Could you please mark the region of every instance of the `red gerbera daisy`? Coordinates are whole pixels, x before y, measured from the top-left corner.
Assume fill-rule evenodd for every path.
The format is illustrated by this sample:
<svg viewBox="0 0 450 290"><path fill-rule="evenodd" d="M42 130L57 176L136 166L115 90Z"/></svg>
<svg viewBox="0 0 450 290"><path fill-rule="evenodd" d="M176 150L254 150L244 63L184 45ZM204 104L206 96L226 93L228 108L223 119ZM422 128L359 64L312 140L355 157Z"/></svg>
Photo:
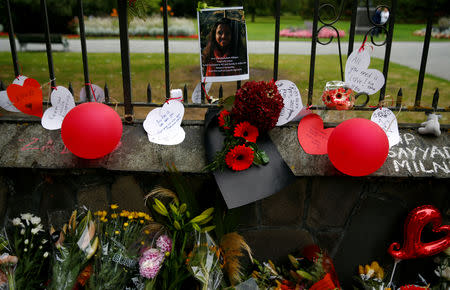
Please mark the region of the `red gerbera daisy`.
<svg viewBox="0 0 450 290"><path fill-rule="evenodd" d="M225 161L228 166L229 167L233 170L237 171L241 171L246 169L250 167L253 162L254 156L254 154L253 149L244 145L237 145L228 152L225 158Z"/></svg>
<svg viewBox="0 0 450 290"><path fill-rule="evenodd" d="M245 121L236 125L234 132L234 137L240 137L244 138L247 142L256 142L259 133L257 128L246 121Z"/></svg>
<svg viewBox="0 0 450 290"><path fill-rule="evenodd" d="M230 127L225 125L227 124L225 117L229 116L230 114L230 112L226 110L222 110L219 115L218 118L218 122L219 126L226 130L230 129Z"/></svg>

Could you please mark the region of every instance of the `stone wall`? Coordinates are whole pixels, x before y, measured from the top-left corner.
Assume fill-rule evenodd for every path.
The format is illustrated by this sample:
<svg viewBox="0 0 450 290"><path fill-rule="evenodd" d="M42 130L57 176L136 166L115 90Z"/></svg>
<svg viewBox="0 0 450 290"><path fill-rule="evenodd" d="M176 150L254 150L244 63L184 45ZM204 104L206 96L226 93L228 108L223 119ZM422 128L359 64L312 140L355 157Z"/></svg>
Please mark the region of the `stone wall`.
<svg viewBox="0 0 450 290"><path fill-rule="evenodd" d="M277 194L257 202L233 210L239 217L238 231L243 234L254 251L254 256L261 261L269 259L278 262L286 261L287 254L299 252L306 245L316 243L326 250L334 259L339 276L345 286L349 284L358 264L364 264L376 259L386 265L391 265L393 261L385 250L394 241L402 241L403 220L410 209L423 204L435 204L449 220L450 197L448 193L449 183L447 179L421 178L417 179L376 177L357 178L341 177L297 177L296 181ZM144 173L112 171L102 169L48 170L2 168L0 172L0 215L6 213L10 217L25 211L31 211L53 220L57 217L67 216L75 205L84 205L93 210L103 209L111 203L117 203L123 209L146 210L143 198L154 186L160 185L171 188L167 175L163 173ZM222 200L212 175L191 174L185 173L184 176L205 206L213 205L217 199ZM416 261L406 261L402 263L398 278L411 282L411 273L417 273L417 268L427 277L433 276L430 272L431 259L420 259Z"/></svg>

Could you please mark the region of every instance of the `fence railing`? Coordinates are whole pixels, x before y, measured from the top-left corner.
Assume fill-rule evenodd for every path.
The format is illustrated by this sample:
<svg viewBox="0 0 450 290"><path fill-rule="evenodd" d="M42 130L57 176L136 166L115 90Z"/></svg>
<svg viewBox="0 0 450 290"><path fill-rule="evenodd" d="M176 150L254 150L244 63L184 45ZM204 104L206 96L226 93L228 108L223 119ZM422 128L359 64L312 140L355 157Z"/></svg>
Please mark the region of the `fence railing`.
<svg viewBox="0 0 450 290"><path fill-rule="evenodd" d="M342 62L341 40L338 31L334 25L341 18L345 0L341 1L338 7L328 3L321 3L317 0L314 3L314 9L312 29L312 43L311 47L309 81L307 105L313 110L331 110L325 106L313 105L313 99L317 44L328 45L333 41L333 36L326 42L319 40L318 33L325 28L330 28L336 32L337 37L341 79L344 80L344 74ZM133 114L134 106L159 106L152 99L152 90L149 83L147 87L147 102L133 102L131 82L130 55L128 29L128 0L118 0L118 6L122 71L124 101L114 105L124 106L124 120L129 123L133 123ZM445 108L438 107L439 97L439 89L435 90L431 106L421 106L421 99L431 35L434 1L431 2L428 17L415 98L414 107L402 107L402 87L397 94L395 105L388 108L397 110L401 107L404 112L450 112L449 107ZM386 29L385 25L376 23L371 19L369 9L369 0L366 0L367 16L372 26L365 34L363 40L370 40L374 46L386 46L382 73L387 83L395 20L397 0L391 0L391 6L381 5L376 8L386 8L390 11ZM90 101L90 83L83 9L83 0L77 0L80 37L86 96L86 101ZM46 0L40 0L45 31L45 40L49 73L52 88L56 86ZM168 18L167 0L163 0L164 55L165 65L165 96L167 100L170 96L170 88ZM15 76L20 75L20 70L14 34L14 28L12 19L10 1L5 0L9 24L9 40L12 59ZM278 68L280 36L280 12L281 0L276 0L275 13L275 31L274 54L273 79L278 80ZM351 0L352 4L352 11L347 56L351 53L354 49L357 8L360 0ZM205 92L201 89L201 104L189 103L188 98L187 86L185 85L183 91L183 100L186 107L208 107L217 105L205 99ZM355 106L353 110L364 111L369 111L377 109L367 106L369 99L368 94L360 93L354 97L366 96L366 100L360 105ZM381 29L386 33L386 39L381 43L376 43L371 32L376 29ZM322 18L321 13L325 9L333 11L335 18L328 22ZM385 99L386 82L379 92L379 104ZM105 103L110 104L110 98L107 84L105 84ZM223 97L222 84L219 89L219 100ZM236 88L241 87L241 81L236 81ZM69 82L69 90L73 93L73 86ZM0 90L5 88L0 79ZM49 102L44 101L44 105Z"/></svg>

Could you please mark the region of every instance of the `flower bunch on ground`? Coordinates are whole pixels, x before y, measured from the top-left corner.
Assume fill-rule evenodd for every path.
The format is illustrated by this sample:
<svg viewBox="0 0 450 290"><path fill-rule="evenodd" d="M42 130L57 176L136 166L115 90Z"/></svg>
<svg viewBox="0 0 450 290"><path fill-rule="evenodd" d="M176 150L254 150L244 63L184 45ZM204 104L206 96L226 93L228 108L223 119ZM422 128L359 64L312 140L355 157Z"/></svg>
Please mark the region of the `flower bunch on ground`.
<svg viewBox="0 0 450 290"><path fill-rule="evenodd" d="M67 224L64 225L61 231L57 231L52 227L50 232L54 243L54 250L51 282L48 289L63 290L72 290L77 282L77 278L82 271L87 266L89 261L95 253L99 243L99 239L96 233L96 227L92 215L90 211L85 211L79 212L74 210Z"/></svg>
<svg viewBox="0 0 450 290"><path fill-rule="evenodd" d="M358 265L358 275L355 279L358 283L358 285L363 289L374 290L384 290L387 286L388 283L384 281L385 277L385 273L383 268L379 265L377 261L373 261L370 265L366 264L367 265Z"/></svg>
<svg viewBox="0 0 450 290"><path fill-rule="evenodd" d="M138 277L138 259L145 242L146 236L144 229L151 220L151 218L147 213L141 212L123 210L119 212L118 205L112 204L108 213L106 210L94 212L94 215L97 219L99 237L101 250L96 254L93 273L89 282L90 287L94 289L124 289L133 277Z"/></svg>

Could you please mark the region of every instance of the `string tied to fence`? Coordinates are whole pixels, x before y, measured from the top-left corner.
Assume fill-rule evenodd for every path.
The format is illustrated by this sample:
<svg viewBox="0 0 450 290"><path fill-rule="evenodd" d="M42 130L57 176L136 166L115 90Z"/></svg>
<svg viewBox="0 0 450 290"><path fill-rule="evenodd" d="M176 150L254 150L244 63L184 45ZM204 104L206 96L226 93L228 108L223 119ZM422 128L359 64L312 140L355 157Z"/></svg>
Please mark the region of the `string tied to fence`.
<svg viewBox="0 0 450 290"><path fill-rule="evenodd" d="M47 83L42 84L40 87L42 89L46 87L46 86L50 84L56 80L56 78L52 78L54 79L50 79ZM55 87L51 86L51 88L55 88L56 89Z"/></svg>
<svg viewBox="0 0 450 290"><path fill-rule="evenodd" d="M171 97L165 101L165 103L169 103L169 101L174 100L176 100L181 101L183 98L183 96L178 96L180 97Z"/></svg>
<svg viewBox="0 0 450 290"><path fill-rule="evenodd" d="M97 101L93 87L91 82L90 81L86 83L85 82L85 86L89 86L92 92L93 96L95 102L97 102Z"/></svg>

